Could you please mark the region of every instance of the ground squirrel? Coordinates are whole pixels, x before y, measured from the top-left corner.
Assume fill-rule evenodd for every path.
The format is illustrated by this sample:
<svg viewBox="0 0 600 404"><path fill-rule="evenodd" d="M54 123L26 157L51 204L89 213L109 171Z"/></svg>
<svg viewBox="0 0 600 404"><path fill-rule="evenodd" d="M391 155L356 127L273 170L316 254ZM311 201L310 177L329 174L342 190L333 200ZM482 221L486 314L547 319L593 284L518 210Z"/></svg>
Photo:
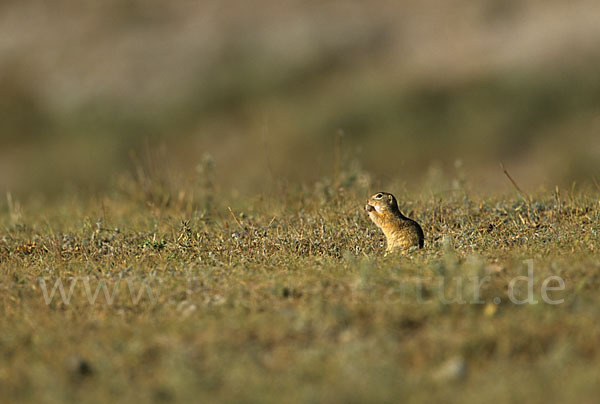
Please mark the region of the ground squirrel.
<svg viewBox="0 0 600 404"><path fill-rule="evenodd" d="M406 217L400 212L396 199L392 194L384 192L378 192L370 197L367 201L365 209L371 219L383 232L386 238L387 246L386 252L390 252L398 250L404 255L412 247L422 248L424 244L424 234L422 229L419 224L415 221Z"/></svg>

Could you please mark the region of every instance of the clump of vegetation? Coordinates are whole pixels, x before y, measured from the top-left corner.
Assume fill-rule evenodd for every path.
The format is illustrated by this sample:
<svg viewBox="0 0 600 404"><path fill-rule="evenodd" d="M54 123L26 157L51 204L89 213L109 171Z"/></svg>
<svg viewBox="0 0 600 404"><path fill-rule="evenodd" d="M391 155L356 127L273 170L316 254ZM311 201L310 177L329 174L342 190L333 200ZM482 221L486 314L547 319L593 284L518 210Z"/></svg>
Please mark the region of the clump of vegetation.
<svg viewBox="0 0 600 404"><path fill-rule="evenodd" d="M151 190L151 174L139 172L137 179L121 192L97 198L81 195L42 204L34 201L18 204L13 198L0 215L0 301L0 394L5 402L74 401L252 401L423 401L480 402L487 399L508 401L589 400L600 392L592 377L600 367L598 314L600 205L597 192L552 192L523 197L516 195L477 196L459 188L445 195L408 193L393 185L403 211L420 221L426 234L426 248L407 256L384 256L383 237L361 210L367 194L357 185L333 189L326 180L311 189L298 188L248 199L229 196L213 188L211 193L170 190L163 183Z"/></svg>

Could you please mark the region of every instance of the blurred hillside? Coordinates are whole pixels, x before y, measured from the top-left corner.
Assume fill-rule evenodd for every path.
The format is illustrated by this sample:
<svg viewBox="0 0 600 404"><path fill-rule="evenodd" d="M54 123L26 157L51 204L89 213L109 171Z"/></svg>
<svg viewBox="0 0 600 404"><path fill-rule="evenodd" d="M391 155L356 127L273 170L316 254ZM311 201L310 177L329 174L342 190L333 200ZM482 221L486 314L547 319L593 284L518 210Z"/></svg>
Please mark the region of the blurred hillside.
<svg viewBox="0 0 600 404"><path fill-rule="evenodd" d="M307 182L333 175L336 166L376 186L396 182L415 186L436 176L453 175L456 164L474 184L483 187L508 187L497 166L502 160L525 187L592 182L600 169L600 4L596 1L527 1L507 0L470 1L326 2L162 1L147 0L4 2L0 6L0 81L0 190L26 194L34 191L59 192L72 185L100 189L112 185L116 176L142 164L184 177L198 176L197 165L213 161L215 180L222 188L249 191L265 188L265 182Z"/></svg>

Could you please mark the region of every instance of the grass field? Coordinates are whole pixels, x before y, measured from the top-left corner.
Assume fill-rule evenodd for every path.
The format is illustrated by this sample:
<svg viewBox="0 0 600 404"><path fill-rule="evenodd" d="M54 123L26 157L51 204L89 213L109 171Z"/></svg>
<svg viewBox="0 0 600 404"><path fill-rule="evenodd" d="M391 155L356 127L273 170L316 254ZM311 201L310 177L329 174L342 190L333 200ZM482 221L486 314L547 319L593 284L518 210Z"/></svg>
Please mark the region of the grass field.
<svg viewBox="0 0 600 404"><path fill-rule="evenodd" d="M362 210L368 192L359 185L333 187L324 181L311 188L290 188L253 198L233 197L203 188L159 189L152 192L135 182L102 196L74 195L52 201L19 203L10 196L1 213L0 271L0 402L13 402L321 402L594 402L600 393L599 258L599 191L556 190L532 195L477 195L459 186L451 192L408 192L396 184L387 188L398 196L403 211L421 222L426 234L426 248L409 256L383 256L383 238Z"/></svg>
<svg viewBox="0 0 600 404"><path fill-rule="evenodd" d="M247 1L113 0L79 2L34 0L0 2L0 283L0 403L125 402L318 402L595 403L600 395L600 261L598 257L600 212L600 75L600 4L597 0L384 2ZM395 193L403 212L422 223L427 247L408 256L384 255L384 238L363 210L366 199L375 190Z"/></svg>

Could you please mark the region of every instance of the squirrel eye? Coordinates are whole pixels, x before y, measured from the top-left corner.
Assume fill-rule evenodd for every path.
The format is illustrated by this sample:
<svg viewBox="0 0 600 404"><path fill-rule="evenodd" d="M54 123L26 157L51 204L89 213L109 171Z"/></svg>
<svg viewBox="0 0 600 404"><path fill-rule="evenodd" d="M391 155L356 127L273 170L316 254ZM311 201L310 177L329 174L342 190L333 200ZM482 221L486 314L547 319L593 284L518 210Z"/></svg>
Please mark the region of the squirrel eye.
<svg viewBox="0 0 600 404"><path fill-rule="evenodd" d="M383 195L380 193L378 193L375 197L375 199L381 199Z"/></svg>

